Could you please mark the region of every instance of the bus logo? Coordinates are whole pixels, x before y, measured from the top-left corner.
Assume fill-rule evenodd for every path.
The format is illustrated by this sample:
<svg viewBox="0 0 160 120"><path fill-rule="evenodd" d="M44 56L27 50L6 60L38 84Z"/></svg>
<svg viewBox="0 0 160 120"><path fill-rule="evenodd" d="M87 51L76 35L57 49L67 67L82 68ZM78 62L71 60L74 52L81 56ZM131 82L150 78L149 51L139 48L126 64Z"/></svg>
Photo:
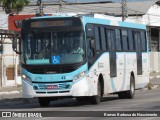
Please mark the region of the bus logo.
<svg viewBox="0 0 160 120"><path fill-rule="evenodd" d="M60 64L60 56L52 56L52 64Z"/></svg>
<svg viewBox="0 0 160 120"><path fill-rule="evenodd" d="M11 114L11 112L2 112L2 117L12 117Z"/></svg>

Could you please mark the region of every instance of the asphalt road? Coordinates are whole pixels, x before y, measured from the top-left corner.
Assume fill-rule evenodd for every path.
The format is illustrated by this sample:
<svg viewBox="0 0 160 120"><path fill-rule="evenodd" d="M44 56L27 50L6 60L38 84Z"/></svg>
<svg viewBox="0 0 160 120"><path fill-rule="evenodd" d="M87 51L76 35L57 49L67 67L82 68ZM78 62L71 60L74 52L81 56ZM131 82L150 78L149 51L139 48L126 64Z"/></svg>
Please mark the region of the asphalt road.
<svg viewBox="0 0 160 120"><path fill-rule="evenodd" d="M158 113L160 116L160 88L155 90L136 91L135 98L133 99L118 99L118 95L114 95L107 97L105 97L103 101L98 105L93 105L88 102L84 101L85 102L79 102L74 99L66 99L57 101L53 101L49 107L42 108L40 107L38 101L37 103L37 99L24 100L20 98L16 99L0 100L0 111L14 111L21 113L25 111L33 112L33 111L37 112L38 111L48 111L43 114L43 115L48 114L52 116L60 116L58 117L54 117L54 120L63 120L65 117L65 120L72 120L70 119L77 120L91 120L95 119L102 120L130 120L159 120L160 118L160 117L103 117L104 113L110 113L110 111L116 111L117 114L120 110L120 112L125 112L126 114L130 114L126 112L130 110L132 114L133 113L132 111L140 112L145 111L159 111ZM41 120L53 120L53 118L49 117L43 117L41 118L34 118L32 119ZM97 112L90 112L92 111L104 111L99 113ZM86 111L84 112L74 112L76 111ZM17 119L17 118L11 118L12 119L18 120ZM72 116L78 116L76 117L70 117ZM10 118L4 118L5 120ZM60 111L58 112L53 112L55 111ZM27 118L22 118L25 119L29 119ZM98 116L100 113L100 117ZM59 112L62 111L63 113ZM85 116L90 115L87 117ZM50 111L52 112L47 112ZM95 116L97 117L92 117Z"/></svg>

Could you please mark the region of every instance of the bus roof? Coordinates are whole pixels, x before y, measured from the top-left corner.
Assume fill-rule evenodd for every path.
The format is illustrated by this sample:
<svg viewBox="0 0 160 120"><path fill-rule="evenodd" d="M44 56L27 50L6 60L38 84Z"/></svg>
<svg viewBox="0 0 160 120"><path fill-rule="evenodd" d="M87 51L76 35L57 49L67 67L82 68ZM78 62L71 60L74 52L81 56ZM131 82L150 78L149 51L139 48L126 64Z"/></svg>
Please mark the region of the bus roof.
<svg viewBox="0 0 160 120"><path fill-rule="evenodd" d="M94 16L90 16L82 15L78 16L64 15L57 15L59 16L55 15L57 16L48 16L34 17L30 19L40 19L55 18L61 18L76 17L82 17L82 19L84 26L88 23L99 24L114 26L126 27L129 28L142 29L146 29L146 25L132 22L126 22L114 20L112 20L108 18L95 18Z"/></svg>
<svg viewBox="0 0 160 120"><path fill-rule="evenodd" d="M86 24L88 23L101 24L113 26L125 27L129 28L142 29L146 29L146 25L142 24L135 23L131 22L126 22L114 20L107 19L90 17L83 16L83 23Z"/></svg>

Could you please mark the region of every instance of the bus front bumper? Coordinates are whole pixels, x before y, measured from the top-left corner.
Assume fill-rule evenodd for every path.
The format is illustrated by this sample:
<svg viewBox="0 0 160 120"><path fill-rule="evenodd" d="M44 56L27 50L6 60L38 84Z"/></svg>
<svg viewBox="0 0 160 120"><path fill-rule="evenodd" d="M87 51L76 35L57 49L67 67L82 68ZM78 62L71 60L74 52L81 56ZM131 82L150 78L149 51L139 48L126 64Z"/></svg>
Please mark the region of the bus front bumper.
<svg viewBox="0 0 160 120"><path fill-rule="evenodd" d="M45 90L34 90L33 85L28 83L24 80L22 80L22 94L24 98L28 98L43 97L74 97L87 96L91 96L94 94L91 94L90 90L91 90L89 82L86 78L84 78L78 81L74 82L73 83L70 89L54 90L53 89L49 90L43 89Z"/></svg>

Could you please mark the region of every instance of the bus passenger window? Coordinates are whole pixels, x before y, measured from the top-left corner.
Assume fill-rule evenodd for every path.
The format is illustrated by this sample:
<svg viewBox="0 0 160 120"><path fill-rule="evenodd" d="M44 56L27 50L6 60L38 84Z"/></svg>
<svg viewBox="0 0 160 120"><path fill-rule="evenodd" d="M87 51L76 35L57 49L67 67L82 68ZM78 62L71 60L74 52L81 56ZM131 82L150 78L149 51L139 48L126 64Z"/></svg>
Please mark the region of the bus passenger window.
<svg viewBox="0 0 160 120"><path fill-rule="evenodd" d="M95 56L94 47L94 39L90 39L89 42L89 57L92 58Z"/></svg>
<svg viewBox="0 0 160 120"><path fill-rule="evenodd" d="M129 46L128 45L128 39L127 30L122 30L122 41L123 47L123 51L128 51Z"/></svg>
<svg viewBox="0 0 160 120"><path fill-rule="evenodd" d="M128 37L129 43L129 50L131 51L135 51L135 44L133 38L133 32L134 31L130 30L127 32L129 33Z"/></svg>
<svg viewBox="0 0 160 120"><path fill-rule="evenodd" d="M121 39L122 41L121 36L121 31L119 29L115 29L116 39L116 45L117 51L121 51L122 49L122 44Z"/></svg>
<svg viewBox="0 0 160 120"><path fill-rule="evenodd" d="M108 50L108 35L107 37L108 32L107 34L107 29L105 27L105 42L106 50Z"/></svg>
<svg viewBox="0 0 160 120"><path fill-rule="evenodd" d="M102 26L100 29L100 34L101 42L102 50L106 50L106 45L105 34L105 30Z"/></svg>
<svg viewBox="0 0 160 120"><path fill-rule="evenodd" d="M142 52L146 52L147 48L145 47L147 46L146 43L147 45L146 40L146 32L144 31L141 32L142 45Z"/></svg>
<svg viewBox="0 0 160 120"><path fill-rule="evenodd" d="M101 48L101 47L100 43L101 45L99 33L99 28L98 27L94 27L95 39L95 41L96 45L95 43L96 49L96 50L100 50Z"/></svg>

